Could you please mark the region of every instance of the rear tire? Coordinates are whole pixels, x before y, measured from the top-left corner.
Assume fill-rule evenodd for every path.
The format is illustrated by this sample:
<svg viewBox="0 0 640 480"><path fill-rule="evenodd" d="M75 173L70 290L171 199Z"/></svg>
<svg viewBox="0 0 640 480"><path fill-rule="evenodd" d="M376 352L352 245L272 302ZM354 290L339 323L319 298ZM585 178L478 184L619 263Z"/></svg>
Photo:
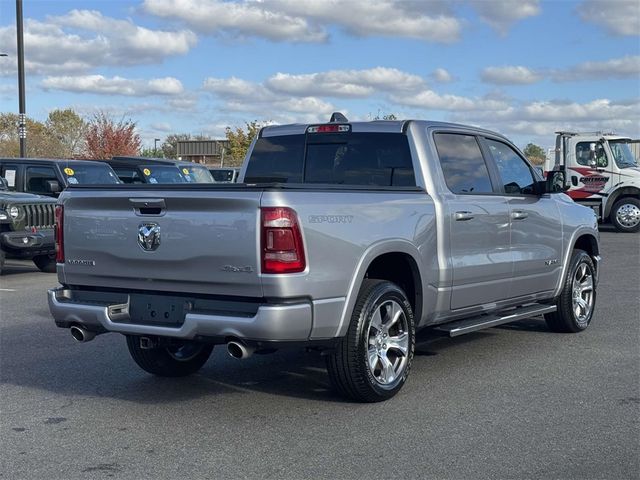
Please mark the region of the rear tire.
<svg viewBox="0 0 640 480"><path fill-rule="evenodd" d="M585 251L577 249L573 251L561 294L556 303L557 311L545 315L545 319L549 329L555 332L570 333L575 333L585 330L590 324L594 311L596 299L596 287L595 283L596 273L592 259Z"/></svg>
<svg viewBox="0 0 640 480"><path fill-rule="evenodd" d="M348 398L361 402L377 402L386 400L392 397L402 388L409 374L415 346L415 329L413 313L406 295L400 287L388 281L367 279L362 284L347 333L340 341L332 354L327 357L327 370L332 384L337 391Z"/></svg>
<svg viewBox="0 0 640 480"><path fill-rule="evenodd" d="M207 361L213 349L213 345L204 344L190 341L177 342L173 345L169 347L164 346L147 349L141 349L139 336L127 335L127 345L132 358L141 368L149 373L159 376L166 377L183 377L197 372Z"/></svg>
<svg viewBox="0 0 640 480"><path fill-rule="evenodd" d="M40 255L33 258L33 262L40 271L46 273L56 273L56 260L54 255Z"/></svg>
<svg viewBox="0 0 640 480"><path fill-rule="evenodd" d="M611 222L618 231L628 233L638 232L640 229L640 200L633 197L626 197L616 201L611 211L610 216Z"/></svg>

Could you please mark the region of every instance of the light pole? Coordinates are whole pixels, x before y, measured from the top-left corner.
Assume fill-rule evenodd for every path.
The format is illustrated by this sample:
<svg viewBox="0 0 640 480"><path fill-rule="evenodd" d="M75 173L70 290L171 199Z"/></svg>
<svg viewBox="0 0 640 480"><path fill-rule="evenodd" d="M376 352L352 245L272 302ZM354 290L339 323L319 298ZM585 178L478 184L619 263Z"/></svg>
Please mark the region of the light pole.
<svg viewBox="0 0 640 480"><path fill-rule="evenodd" d="M16 21L17 33L18 79L19 101L19 122L18 131L20 143L20 158L26 157L26 113L25 90L24 54L23 29L23 23L22 0L16 0Z"/></svg>
<svg viewBox="0 0 640 480"><path fill-rule="evenodd" d="M159 138L155 138L154 141L154 157L158 158L157 157L157 144L160 140Z"/></svg>

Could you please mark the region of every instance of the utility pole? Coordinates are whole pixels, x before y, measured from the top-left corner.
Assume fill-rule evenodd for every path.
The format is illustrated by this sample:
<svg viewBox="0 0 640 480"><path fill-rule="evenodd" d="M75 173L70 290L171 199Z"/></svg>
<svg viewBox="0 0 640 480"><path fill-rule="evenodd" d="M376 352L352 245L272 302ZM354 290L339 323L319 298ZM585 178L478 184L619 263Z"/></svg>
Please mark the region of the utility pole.
<svg viewBox="0 0 640 480"><path fill-rule="evenodd" d="M25 90L24 54L23 29L23 23L22 0L16 0L16 19L17 33L18 79L19 101L19 126L18 131L20 143L20 158L26 157L26 113Z"/></svg>

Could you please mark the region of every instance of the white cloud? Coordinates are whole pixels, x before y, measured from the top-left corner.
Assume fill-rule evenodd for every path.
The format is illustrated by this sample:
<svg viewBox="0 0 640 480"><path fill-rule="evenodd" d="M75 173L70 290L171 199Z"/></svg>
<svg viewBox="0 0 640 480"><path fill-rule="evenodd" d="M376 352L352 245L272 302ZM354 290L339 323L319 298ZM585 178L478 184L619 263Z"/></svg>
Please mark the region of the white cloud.
<svg viewBox="0 0 640 480"><path fill-rule="evenodd" d="M25 59L25 68L28 74L50 74L83 73L100 66L128 66L159 63L169 56L186 54L197 42L196 34L188 30L174 31L153 30L136 25L130 20L121 20L107 17L96 11L80 10L73 10L65 15L49 17L44 21L26 19L24 36L25 49L28 53ZM14 25L0 27L0 43L15 58L16 33ZM14 75L16 70L15 62L0 62L0 75Z"/></svg>
<svg viewBox="0 0 640 480"><path fill-rule="evenodd" d="M336 109L332 104L313 96L292 97L288 95L272 91L263 85L233 77L224 79L220 78L206 78L203 84L203 89L212 93L223 102L223 110L230 112L243 112L248 113L259 119L275 121L279 123L294 121L302 121L306 118L316 122L319 117L324 117Z"/></svg>
<svg viewBox="0 0 640 480"><path fill-rule="evenodd" d="M481 19L487 23L500 33L506 34L509 28L515 23L528 17L535 16L540 13L540 6L538 0L468 0L471 5L476 9Z"/></svg>
<svg viewBox="0 0 640 480"><path fill-rule="evenodd" d="M109 78L99 75L84 75L82 76L51 76L44 79L41 85L45 90L60 90L77 93L86 93L110 95L136 96L165 95L177 95L183 92L182 83L177 79L172 77L156 78L147 80L137 79L129 79L117 76Z"/></svg>
<svg viewBox="0 0 640 480"><path fill-rule="evenodd" d="M437 68L430 74L430 78L439 83L449 83L455 80L453 76L444 68Z"/></svg>
<svg viewBox="0 0 640 480"><path fill-rule="evenodd" d="M151 123L151 128L157 131L164 132L171 132L172 128L170 124L166 122L157 122L155 123Z"/></svg>
<svg viewBox="0 0 640 480"><path fill-rule="evenodd" d="M383 36L412 38L436 42L449 43L460 39L461 23L437 2L413 2L402 0L346 0L275 0L228 2L220 0L145 0L144 9L149 13L162 17L180 20L199 32L237 36L250 36L264 38L274 41L305 42L324 42L329 38L328 27L336 26L355 36Z"/></svg>
<svg viewBox="0 0 640 480"><path fill-rule="evenodd" d="M318 73L295 75L283 73L278 73L266 80L265 85L272 91L298 96L322 95L332 97L366 97L377 91L392 91L413 90L424 85L424 81L421 77L392 68L377 67L372 69L360 70L336 70Z"/></svg>
<svg viewBox="0 0 640 480"><path fill-rule="evenodd" d="M535 83L543 79L541 74L523 66L502 66L500 67L486 67L481 73L481 79L485 82L500 85L523 85Z"/></svg>
<svg viewBox="0 0 640 480"><path fill-rule="evenodd" d="M611 34L621 36L636 36L640 35L640 3L636 0L617 0L613 2L610 0L586 0L577 10L582 20L586 22L593 23L602 27Z"/></svg>
<svg viewBox="0 0 640 480"><path fill-rule="evenodd" d="M627 56L620 58L612 59L605 61L595 61L585 62L565 69L553 71L551 75L554 80L559 81L570 81L593 80L623 78L636 78L640 77L640 56Z"/></svg>
<svg viewBox="0 0 640 480"><path fill-rule="evenodd" d="M500 110L508 107L507 102L498 99L488 98L473 98L449 94L440 94L432 90L424 90L414 94L404 95L393 95L390 97L392 101L404 106L430 110L449 111Z"/></svg>
<svg viewBox="0 0 640 480"><path fill-rule="evenodd" d="M243 36L256 36L275 41L322 42L326 40L327 34L320 29L309 24L304 18L296 17L269 8L265 2L245 2L235 3L216 0L145 0L144 8L147 12L157 16L173 19L179 19L186 23L192 28L203 33L224 33L237 34Z"/></svg>

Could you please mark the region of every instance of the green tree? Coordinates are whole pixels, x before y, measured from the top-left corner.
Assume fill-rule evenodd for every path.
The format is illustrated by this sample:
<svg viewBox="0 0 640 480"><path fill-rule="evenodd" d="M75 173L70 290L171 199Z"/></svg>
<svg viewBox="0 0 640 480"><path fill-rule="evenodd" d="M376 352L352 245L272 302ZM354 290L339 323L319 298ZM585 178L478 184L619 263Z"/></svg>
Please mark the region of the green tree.
<svg viewBox="0 0 640 480"><path fill-rule="evenodd" d="M245 124L245 127L237 127L233 129L230 127L225 128L225 134L226 138L229 142L229 149L225 156L225 165L232 166L239 166L243 162L249 147L254 138L257 136L260 129L265 124L255 120Z"/></svg>
<svg viewBox="0 0 640 480"><path fill-rule="evenodd" d="M29 157L44 157L53 158L62 156L64 148L61 142L53 135L48 127L43 123L27 117L26 121L27 141L26 139L27 150L26 155ZM18 157L20 153L18 132L19 118L17 114L11 113L0 113L0 156L7 157Z"/></svg>
<svg viewBox="0 0 640 480"><path fill-rule="evenodd" d="M45 125L51 135L60 142L62 149L56 156L70 158L80 155L84 149L84 139L87 126L86 122L71 108L62 110L58 109L50 112L46 121Z"/></svg>
<svg viewBox="0 0 640 480"><path fill-rule="evenodd" d="M142 148L140 151L140 156L150 158L164 158L163 154L163 150L160 148L156 149L152 147L148 148Z"/></svg>
<svg viewBox="0 0 640 480"><path fill-rule="evenodd" d="M528 143L524 149L523 152L529 161L534 164L539 165L544 164L546 156L545 152L543 148L533 143Z"/></svg>

